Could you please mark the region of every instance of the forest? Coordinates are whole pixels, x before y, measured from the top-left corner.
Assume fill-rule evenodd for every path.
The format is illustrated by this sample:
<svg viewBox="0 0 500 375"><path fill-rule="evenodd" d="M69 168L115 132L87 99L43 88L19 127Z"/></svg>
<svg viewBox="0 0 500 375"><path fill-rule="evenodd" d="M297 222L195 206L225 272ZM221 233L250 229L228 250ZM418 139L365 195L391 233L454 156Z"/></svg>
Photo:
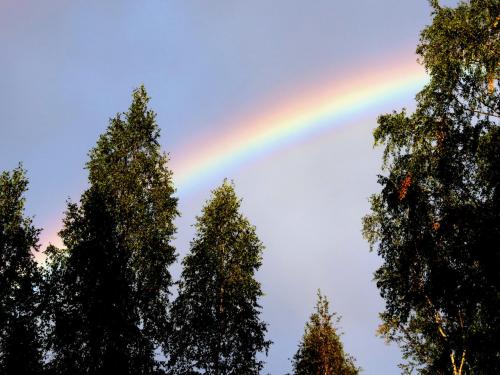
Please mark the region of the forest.
<svg viewBox="0 0 500 375"><path fill-rule="evenodd" d="M134 89L128 110L113 117L87 156L88 185L77 202L68 201L59 237L65 246L41 248L39 238L41 231L25 213L25 195L29 185L23 165L0 174L0 374L180 374L244 375L262 373L272 341L267 337L268 325L263 319L261 302L264 292L256 274L262 264L265 246L258 237L258 230L242 212L234 183L228 178L212 191L194 224L195 233L186 256L180 260L173 245L176 218L180 215L169 155L160 148L160 128L144 85ZM500 3L496 0L470 0L447 8L432 0L433 22L422 30L416 52L430 79L416 97L416 109L410 113L404 109L378 116L373 145L383 149L378 191L370 197L371 210L360 221L368 247L382 259L373 279L385 304L376 335L399 346L402 356L400 367L403 374L500 374L500 121ZM340 316L330 308L329 299L318 290L316 302L291 362L294 375L358 374L364 369L343 347ZM170 267L179 262L183 268L179 279L173 278ZM36 252L43 252L47 258L42 264L35 259Z"/></svg>

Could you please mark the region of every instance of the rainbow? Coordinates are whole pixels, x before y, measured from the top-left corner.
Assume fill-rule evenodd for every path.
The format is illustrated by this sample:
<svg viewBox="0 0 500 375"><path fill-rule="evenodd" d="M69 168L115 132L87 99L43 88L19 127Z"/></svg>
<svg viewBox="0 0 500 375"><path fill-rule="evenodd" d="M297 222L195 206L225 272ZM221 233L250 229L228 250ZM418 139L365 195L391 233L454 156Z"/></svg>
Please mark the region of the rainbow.
<svg viewBox="0 0 500 375"><path fill-rule="evenodd" d="M195 189L208 179L248 161L260 155L264 155L288 145L292 145L305 138L354 123L370 110L378 110L382 104L388 103L399 96L417 92L428 80L423 68L414 62L396 64L380 69L373 69L345 75L345 79L331 81L319 88L315 84L309 89L296 90L307 93L295 99L273 105L270 109L261 110L256 117L233 121L227 126L217 126L219 130L209 136L202 136L197 139L189 139L187 143L172 152L171 166L174 173L174 181L179 195L184 195ZM61 224L60 216L42 232L41 243L45 246L50 242L58 246L62 245L56 233Z"/></svg>
<svg viewBox="0 0 500 375"><path fill-rule="evenodd" d="M174 173L174 180L180 194L189 192L208 178L255 157L294 143L299 140L326 131L353 123L364 113L400 96L415 93L425 84L428 78L421 66L414 62L407 64L387 67L378 71L367 71L350 76L344 80L327 84L321 90L316 88L302 97L277 105L275 110L268 111L265 115L234 122L209 137L201 137L197 140L192 140L173 155L172 166ZM180 153L182 158L175 158Z"/></svg>

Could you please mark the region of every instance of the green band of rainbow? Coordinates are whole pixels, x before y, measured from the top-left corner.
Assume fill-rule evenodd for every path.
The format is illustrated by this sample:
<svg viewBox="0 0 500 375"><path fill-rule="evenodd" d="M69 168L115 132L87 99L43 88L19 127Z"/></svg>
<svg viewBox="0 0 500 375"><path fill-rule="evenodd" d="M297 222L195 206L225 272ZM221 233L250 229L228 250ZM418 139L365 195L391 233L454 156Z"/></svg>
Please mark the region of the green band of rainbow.
<svg viewBox="0 0 500 375"><path fill-rule="evenodd" d="M274 111L267 115L241 121L212 136L208 139L193 142L180 152L186 156L176 163L175 153L172 162L174 178L179 193L184 195L206 179L241 163L252 159L256 155L271 151L321 132L348 125L358 120L364 113L400 96L415 93L427 82L427 76L422 68L415 63L407 66L392 67L378 72L368 72L347 80L314 92L310 95L278 106Z"/></svg>

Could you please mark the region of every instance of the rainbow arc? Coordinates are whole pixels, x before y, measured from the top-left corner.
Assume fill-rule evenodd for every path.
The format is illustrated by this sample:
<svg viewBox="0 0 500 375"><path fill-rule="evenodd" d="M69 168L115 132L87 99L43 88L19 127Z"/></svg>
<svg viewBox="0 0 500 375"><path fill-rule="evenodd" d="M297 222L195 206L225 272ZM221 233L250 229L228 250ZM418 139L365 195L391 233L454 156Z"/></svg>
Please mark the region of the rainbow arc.
<svg viewBox="0 0 500 375"><path fill-rule="evenodd" d="M183 158L173 159L172 166L174 173L174 180L180 194L184 194L203 182L203 180L251 159L257 155L278 149L319 133L351 124L367 112L402 95L406 95L410 92L416 92L425 84L428 79L422 67L414 63L407 66L388 67L382 71L372 72L368 71L332 85L316 90L302 98L277 105L275 110L267 111L267 114L248 119L237 121L212 135L209 139L193 140L183 149Z"/></svg>

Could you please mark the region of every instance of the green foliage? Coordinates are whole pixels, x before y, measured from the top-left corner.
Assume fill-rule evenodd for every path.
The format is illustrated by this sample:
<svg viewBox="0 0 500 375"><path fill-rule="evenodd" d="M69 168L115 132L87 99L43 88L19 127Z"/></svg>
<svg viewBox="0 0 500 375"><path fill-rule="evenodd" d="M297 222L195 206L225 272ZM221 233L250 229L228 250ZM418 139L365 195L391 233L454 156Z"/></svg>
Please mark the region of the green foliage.
<svg viewBox="0 0 500 375"><path fill-rule="evenodd" d="M432 24L423 30L417 51L430 75L431 81L417 96L417 109L409 116L405 111L381 116L374 134L376 145L384 145L384 167L388 174L378 177L383 190L371 198L372 213L364 218L364 235L384 261L375 274L375 279L386 304L380 332L386 339L400 343L407 363L402 367L409 372L415 369L424 374L491 374L500 372L500 348L497 341L500 336L500 248L498 244L500 237L500 134L499 127L500 109L499 86L500 64L500 3L496 0L462 2L455 8L440 7L437 1L433 1L434 17Z"/></svg>
<svg viewBox="0 0 500 375"><path fill-rule="evenodd" d="M28 182L23 169L19 167L10 172L3 172L0 176L0 374L40 374L42 367L42 357L39 333L38 314L40 303L39 293L40 275L33 254L38 248L39 229L35 229L30 218L24 217L24 206L25 200L23 196L27 189Z"/></svg>
<svg viewBox="0 0 500 375"><path fill-rule="evenodd" d="M174 248L169 244L176 229L172 223L177 213L171 174L167 166L167 156L160 152L159 135L154 113L147 109L148 97L142 86L133 92L133 100L128 112L112 119L106 133L101 136L95 148L91 150L88 164L90 187L83 193L79 205L69 202L61 233L66 249L49 249L49 270L46 276L46 293L48 298L47 321L52 327L48 343L53 356L52 367L56 373L89 374L151 374L156 372L159 366L155 359L155 350L166 342L169 288L172 283L168 268L175 260Z"/></svg>
<svg viewBox="0 0 500 375"><path fill-rule="evenodd" d="M166 309L172 279L168 268L176 259L175 250L170 243L176 230L173 221L178 216L177 199L173 195L175 191L172 180L172 173L168 168L168 156L161 152L159 141L159 129L155 121L156 115L153 111L148 109L149 98L143 85L133 92L133 100L128 112L124 116L118 115L112 120L105 134L101 135L95 148L91 150L88 165L90 185L97 187L113 200L108 208L116 221L116 230L119 242L130 255L129 266L134 278L133 290L144 331L150 339L158 343L164 342L166 328Z"/></svg>
<svg viewBox="0 0 500 375"><path fill-rule="evenodd" d="M143 356L141 351L153 350L138 328L139 320L132 296L130 272L127 267L128 255L116 240L116 224L113 217L107 210L106 198L95 189L90 188L82 197L80 207L74 204L69 204L62 235L68 248L62 253L56 249L51 249L51 272L49 277L51 290L50 301L53 305L54 334L51 348L56 355L51 367L58 373L79 373L106 374L115 371L122 374L148 373L147 368L153 366L151 358ZM143 366L146 360L148 366Z"/></svg>
<svg viewBox="0 0 500 375"><path fill-rule="evenodd" d="M294 356L293 361L294 375L345 375L358 374L360 370L356 366L353 358L345 353L335 324L338 324L340 318L334 313L329 313L329 303L326 297L321 295L320 291L318 291L318 299L316 305L316 311L311 316L309 322L306 323L305 332L297 352Z"/></svg>
<svg viewBox="0 0 500 375"><path fill-rule="evenodd" d="M212 199L205 205L201 216L197 218L196 228L197 232L189 253L183 260L183 270L179 286L179 294L172 307L172 321L173 327L170 350L170 366L173 374L258 374L264 363L255 356L262 351L267 352L270 342L265 340L266 324L260 320L260 307L258 300L263 294L259 283L254 278L255 273L261 265L263 246L255 233L255 229L239 211L240 203L231 184L226 181L213 192Z"/></svg>

